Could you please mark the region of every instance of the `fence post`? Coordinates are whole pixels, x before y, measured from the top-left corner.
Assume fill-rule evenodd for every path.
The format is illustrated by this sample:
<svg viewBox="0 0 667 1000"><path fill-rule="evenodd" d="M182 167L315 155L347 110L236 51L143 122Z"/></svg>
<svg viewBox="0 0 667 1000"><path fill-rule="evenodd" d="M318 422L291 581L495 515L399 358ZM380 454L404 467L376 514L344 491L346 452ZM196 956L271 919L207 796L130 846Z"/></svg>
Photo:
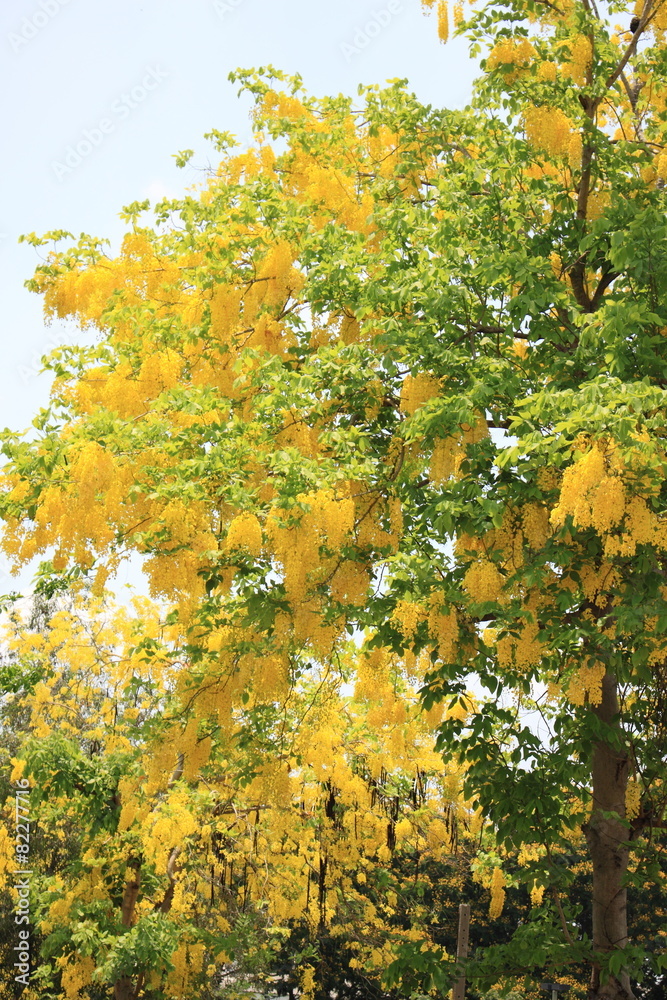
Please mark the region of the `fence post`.
<svg viewBox="0 0 667 1000"><path fill-rule="evenodd" d="M468 953L470 918L470 905L463 903L459 905L459 917L457 951L457 960L467 959ZM452 1000L464 1000L466 983L465 976L461 976L454 986L452 994Z"/></svg>

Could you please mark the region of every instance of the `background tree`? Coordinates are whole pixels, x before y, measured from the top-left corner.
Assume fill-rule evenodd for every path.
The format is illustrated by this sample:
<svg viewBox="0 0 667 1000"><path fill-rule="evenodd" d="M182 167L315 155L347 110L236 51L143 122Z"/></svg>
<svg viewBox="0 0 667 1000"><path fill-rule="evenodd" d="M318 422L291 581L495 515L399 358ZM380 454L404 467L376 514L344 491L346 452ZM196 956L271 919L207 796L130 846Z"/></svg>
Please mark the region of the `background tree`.
<svg viewBox="0 0 667 1000"><path fill-rule="evenodd" d="M491 953L473 975L555 972L586 962L594 998L628 998L647 957L627 933L627 885L661 882L665 744L665 355L664 90L663 5L647 0L633 34L615 33L589 1L560 4L519 1L480 8L460 29L489 50L472 108L460 113L423 108L399 83L364 90L359 111L345 98L314 100L292 79L272 70L235 76L254 98L255 147L236 154L227 135L214 133L223 161L199 195L158 204L154 227L140 223L145 203L124 210L131 227L117 256L87 236L66 250L51 250L30 286L44 294L46 310L100 328L97 346L56 350L48 363L56 376L52 405L38 417L33 437L5 436L4 549L19 562L44 553L53 573L89 573L97 590L127 552L141 552L152 594L172 603L172 640L185 650L189 668L173 680L175 702L203 721L215 713L221 726L249 685L260 691L339 662L353 633L367 656L398 656L423 685L424 705L454 705L474 674L490 695L466 718L444 717L439 748L465 768L465 793L493 824L498 848L507 853L541 845L521 870L526 885L545 889L543 918L518 928L512 947ZM571 874L552 860L585 836L592 867L591 934L575 940L567 895ZM397 984L415 956L408 942L390 975ZM249 739L270 740L258 717L249 727ZM543 719L539 734L525 719L537 702ZM492 886L499 904L506 877L499 867Z"/></svg>
<svg viewBox="0 0 667 1000"><path fill-rule="evenodd" d="M32 624L16 613L7 640L19 659L30 660L38 676L21 693L21 711L27 713L7 787L0 866L8 928L0 945L5 968L13 966L13 782L30 775L33 952L40 957L30 992L6 983L6 994L59 998L219 996L270 987L280 969L295 990L321 993L333 942L343 940L351 975L379 996L381 974L403 940L418 941L432 963L447 961L416 888L431 863L450 858L480 821L460 796L460 775L434 751L434 725L443 713L422 714L398 658L348 659L348 668L305 676L301 684L268 688L271 666L264 672L261 691L247 684L228 713L188 711L174 690L189 670L156 607L141 599L131 610L80 597ZM2 724L11 724L17 698L7 699ZM236 671L228 670L220 682L232 685ZM356 692L341 692L356 677ZM404 869L391 860L406 856Z"/></svg>

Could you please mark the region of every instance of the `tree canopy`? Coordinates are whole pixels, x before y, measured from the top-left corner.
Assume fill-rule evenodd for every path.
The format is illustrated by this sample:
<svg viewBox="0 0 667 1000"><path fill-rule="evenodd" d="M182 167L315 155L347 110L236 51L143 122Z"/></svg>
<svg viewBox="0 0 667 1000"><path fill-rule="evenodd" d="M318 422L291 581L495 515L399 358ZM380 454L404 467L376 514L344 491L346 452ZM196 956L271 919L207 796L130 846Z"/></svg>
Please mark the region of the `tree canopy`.
<svg viewBox="0 0 667 1000"><path fill-rule="evenodd" d="M118 665L103 644L89 646L90 712L69 730L45 711L57 683L82 669L74 653L30 687L34 719L16 770L68 800L60 816L83 825L87 853L73 861L67 878L101 878L99 911L116 906L112 930L82 910L61 938L48 914L40 917L46 955L74 970L59 988L70 998L90 980L112 985L117 998L188 995L169 972L225 952L238 924L207 924L214 901L234 884L224 865L244 862L243 889L276 930L319 896L317 921L340 920L343 936L362 901L349 871L363 872L367 845L389 910L395 888L392 855L403 835L417 853L453 848L452 829L487 822L496 860L476 859L498 916L509 879L502 858L520 857L515 878L533 892L534 910L508 942L468 964L480 984L589 967L591 997L628 1000L642 974L660 975L665 958L661 938L640 942L627 929L627 894L641 885L662 889L667 675L666 355L667 6L513 0L452 11L456 26L484 56L473 102L463 111L424 107L401 81L360 89L359 99L310 97L299 79L270 68L231 74L253 101L254 144L242 151L225 132L210 133L222 160L199 190L181 199L125 207L128 231L117 254L98 239L59 232L27 238L47 253L29 286L43 296L47 316L69 317L99 332L94 346L58 348L45 363L54 375L52 398L28 435L4 435L3 549L19 565L41 557L40 586L46 594L66 585L97 598L124 558L140 555L153 602L140 637L119 624ZM360 948L393 990L445 990L461 970L432 941L415 910L400 934L359 939ZM585 931L576 932L580 914L569 898L574 873L561 859L578 855L584 842L593 873ZM198 835L214 857L207 916L188 882L189 864L202 865ZM349 915L323 900L330 876L320 868L324 840ZM453 786L421 799L420 775L432 774ZM317 962L304 964L303 993L313 994ZM180 898L186 931L164 920ZM233 823L226 808L228 774L235 774ZM439 32L447 37L447 5L438 4ZM98 749L82 757L89 724ZM357 676L357 702L339 686ZM367 809L370 834L359 832L359 809ZM419 688L424 714L415 716L412 690Z"/></svg>

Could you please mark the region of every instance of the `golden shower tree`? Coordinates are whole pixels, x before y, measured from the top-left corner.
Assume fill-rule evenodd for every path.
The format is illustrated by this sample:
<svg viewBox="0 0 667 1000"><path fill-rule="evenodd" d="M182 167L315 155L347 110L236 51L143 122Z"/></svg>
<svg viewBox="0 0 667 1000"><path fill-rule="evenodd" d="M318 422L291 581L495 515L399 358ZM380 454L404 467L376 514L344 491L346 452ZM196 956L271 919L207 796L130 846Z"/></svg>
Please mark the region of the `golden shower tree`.
<svg viewBox="0 0 667 1000"><path fill-rule="evenodd" d="M44 295L46 311L100 330L95 346L58 349L47 362L55 377L51 407L39 414L30 437L5 436L4 548L19 564L42 555L44 580L88 578L96 593L130 552L142 556L152 597L170 605L169 711L154 716L149 738L169 750L144 794L180 795L172 751L198 771L226 758L211 733L231 731L271 762L280 701L350 656L398 662L421 686L426 709L464 697L471 673L488 693L468 715L452 710L440 723L440 750L465 770L464 797L492 822L499 847L523 851L525 877L544 904L512 942L469 970L481 980L589 963L592 997L627 1000L648 962L660 973L662 952L648 956L629 936L626 905L629 884L660 881L666 739L667 519L665 485L666 238L667 5L649 0L635 10L619 3L599 11L593 0L509 0L453 19L486 56L472 108L455 112L424 107L399 83L363 89L359 108L345 97L313 100L295 79L270 69L232 75L254 99L255 143L244 152L224 133L213 133L222 161L199 192L159 204L149 225L144 203L127 207L128 232L117 254L88 236L48 252L30 287ZM584 835L594 875L589 911L580 917L567 902L570 872L555 861ZM416 959L422 942L402 941L388 975L394 983ZM129 823L135 776L126 775L117 793L124 823ZM141 648L146 671L159 670L164 647L147 639ZM542 729L527 723L528 699L538 699ZM237 713L258 703L269 706L243 727ZM500 868L491 880L498 906L505 877ZM67 233L29 238L43 248ZM446 8L438 5L441 37L447 32Z"/></svg>
<svg viewBox="0 0 667 1000"><path fill-rule="evenodd" d="M281 663L261 661L246 652L243 664L226 660L217 631L196 648L208 665L207 690L197 684L184 699L187 670L194 666L153 603L136 597L128 608L80 594L33 621L15 611L7 630L3 680L8 692L0 717L3 735L14 740L13 768L0 833L0 883L8 900L26 870L30 889L30 920L12 927L21 908L16 893L0 935L0 960L5 971L14 967L17 928L28 932L33 965L27 978L4 977L0 996L73 1000L79 997L216 997L225 984L252 991L272 974L279 953L288 955L290 979L312 994L322 976L321 938L343 941L351 974L377 980L405 942L418 942L434 981L446 984L449 958L430 925L431 914L418 900L429 880L429 866L447 864L455 881L465 878L465 855L456 849L479 831L482 817L462 800L459 768L446 766L434 747L434 727L442 717L442 707L423 714L399 658L379 649L366 658L350 651L290 688ZM15 789L25 789L22 827L14 829ZM237 684L251 663L257 672L256 683ZM464 718L466 705L451 710Z"/></svg>

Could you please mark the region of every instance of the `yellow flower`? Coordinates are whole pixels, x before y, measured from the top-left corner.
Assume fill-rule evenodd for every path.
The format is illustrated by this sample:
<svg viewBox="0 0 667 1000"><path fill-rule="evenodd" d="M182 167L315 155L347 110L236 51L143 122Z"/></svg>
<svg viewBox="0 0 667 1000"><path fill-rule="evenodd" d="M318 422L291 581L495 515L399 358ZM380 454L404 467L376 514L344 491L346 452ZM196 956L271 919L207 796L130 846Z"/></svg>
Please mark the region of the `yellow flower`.
<svg viewBox="0 0 667 1000"><path fill-rule="evenodd" d="M529 143L537 149L546 153L551 156L563 156L568 155L573 134L574 127L571 121L560 108L554 108L546 106L538 106L527 109L524 113L524 124L526 136Z"/></svg>
<svg viewBox="0 0 667 1000"><path fill-rule="evenodd" d="M23 777L27 763L25 760L17 758L12 758L10 762L12 763L13 767L10 777L10 782L15 782Z"/></svg>
<svg viewBox="0 0 667 1000"><path fill-rule="evenodd" d="M544 887L535 883L531 889L530 894L531 903L533 906L537 906L541 905L543 896L545 891Z"/></svg>
<svg viewBox="0 0 667 1000"><path fill-rule="evenodd" d="M401 400L400 404L401 410L408 415L412 415L429 400L437 396L440 390L440 383L437 378L424 374L414 376L409 375L404 379L401 389Z"/></svg>
<svg viewBox="0 0 667 1000"><path fill-rule="evenodd" d="M631 820L636 818L640 814L641 796L641 785L635 779L628 782L625 795L625 811L626 819Z"/></svg>
<svg viewBox="0 0 667 1000"><path fill-rule="evenodd" d="M412 639L421 621L425 620L427 611L415 602L400 599L397 603L392 616L393 620L398 624L402 634L407 639Z"/></svg>
<svg viewBox="0 0 667 1000"><path fill-rule="evenodd" d="M506 894L505 889L506 881L504 873L500 867L493 868L490 887L491 891L491 899L489 909L489 919L497 919L500 915L503 908Z"/></svg>
<svg viewBox="0 0 667 1000"><path fill-rule="evenodd" d="M315 989L315 969L309 965L302 968L300 975L301 987L301 997L305 1000L312 1000Z"/></svg>
<svg viewBox="0 0 667 1000"><path fill-rule="evenodd" d="M438 34L440 39L443 43L447 42L449 35L449 26L448 5L447 0L439 0L437 9L438 23Z"/></svg>
<svg viewBox="0 0 667 1000"><path fill-rule="evenodd" d="M586 81L587 71L590 66L592 58L592 49L590 39L585 35L578 35L570 43L570 59L564 64L563 69L577 85L582 86Z"/></svg>
<svg viewBox="0 0 667 1000"><path fill-rule="evenodd" d="M226 546L228 550L243 548L247 549L251 554L256 556L260 554L262 545L262 534L260 525L257 519L253 514L244 512L233 519L229 526L226 542Z"/></svg>
<svg viewBox="0 0 667 1000"><path fill-rule="evenodd" d="M541 62L538 67L537 74L538 78L550 82L555 82L557 75L557 67L555 62L546 60Z"/></svg>
<svg viewBox="0 0 667 1000"><path fill-rule="evenodd" d="M464 588L473 600L481 602L497 600L501 596L503 584L503 578L494 563L487 559L479 559L472 563L466 572L463 582Z"/></svg>

